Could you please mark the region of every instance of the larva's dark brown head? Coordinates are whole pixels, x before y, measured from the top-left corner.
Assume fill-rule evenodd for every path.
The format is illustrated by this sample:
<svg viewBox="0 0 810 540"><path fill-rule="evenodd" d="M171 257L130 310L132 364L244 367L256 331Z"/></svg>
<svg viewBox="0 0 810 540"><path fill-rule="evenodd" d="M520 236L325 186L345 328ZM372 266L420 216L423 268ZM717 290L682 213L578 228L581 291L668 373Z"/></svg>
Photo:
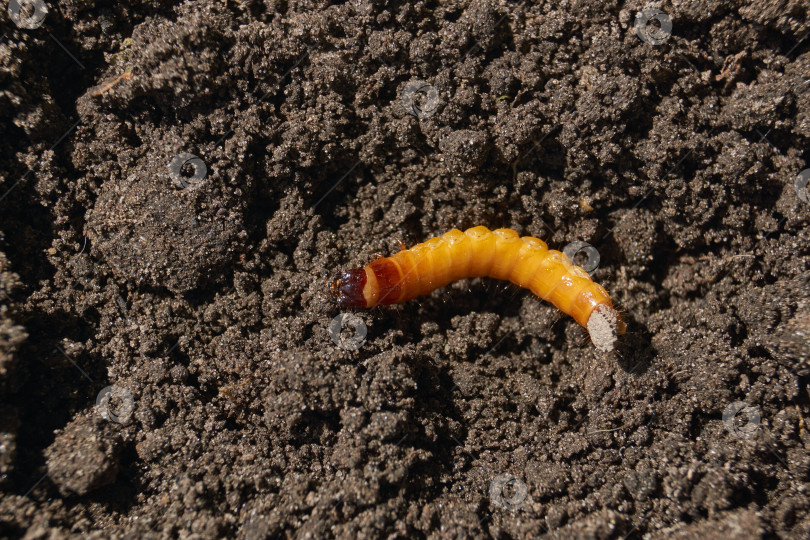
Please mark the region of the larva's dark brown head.
<svg viewBox="0 0 810 540"><path fill-rule="evenodd" d="M331 299L335 301L342 307L351 307L360 308L367 307L365 298L363 292L366 282L366 272L364 268L355 268L357 269L346 270L338 272L334 277L327 282L327 293Z"/></svg>

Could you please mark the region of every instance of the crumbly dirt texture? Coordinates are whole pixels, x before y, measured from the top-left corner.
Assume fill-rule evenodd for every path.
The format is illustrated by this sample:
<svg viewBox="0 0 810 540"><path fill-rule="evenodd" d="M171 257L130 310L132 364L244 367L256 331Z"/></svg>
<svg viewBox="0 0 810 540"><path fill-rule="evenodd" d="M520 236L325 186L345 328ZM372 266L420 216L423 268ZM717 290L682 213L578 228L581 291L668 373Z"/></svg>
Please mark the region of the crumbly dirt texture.
<svg viewBox="0 0 810 540"><path fill-rule="evenodd" d="M810 6L801 0L625 2L491 1L343 2L252 0L170 2L63 0L13 18L4 3L0 19L0 537L51 538L296 538L806 538L810 536L810 204L799 174L810 167ZM573 241L588 241L601 255L592 277L609 291L628 326L615 355L600 353L577 323L526 291L488 280L463 281L404 305L354 312L341 326L323 283L336 272L458 227L510 227L559 249Z"/></svg>

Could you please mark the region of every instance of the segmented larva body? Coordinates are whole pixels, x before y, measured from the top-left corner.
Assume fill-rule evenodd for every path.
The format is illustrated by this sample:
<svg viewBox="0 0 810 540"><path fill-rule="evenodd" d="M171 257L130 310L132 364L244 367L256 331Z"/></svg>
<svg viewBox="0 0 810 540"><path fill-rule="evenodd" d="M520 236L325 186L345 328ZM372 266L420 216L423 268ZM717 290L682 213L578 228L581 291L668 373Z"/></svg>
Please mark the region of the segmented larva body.
<svg viewBox="0 0 810 540"><path fill-rule="evenodd" d="M521 237L512 229L498 229L494 231L479 225L463 232L455 229L391 256L374 261L364 267L340 272L329 284L329 293L342 307L369 307L404 302L460 279L479 277L488 277L509 281L532 292L571 316L588 331L595 346L600 350L609 351L614 349L617 336L625 332L625 326L605 289L592 281L588 273L573 264L567 256L557 250L549 250L544 241L531 237Z"/></svg>

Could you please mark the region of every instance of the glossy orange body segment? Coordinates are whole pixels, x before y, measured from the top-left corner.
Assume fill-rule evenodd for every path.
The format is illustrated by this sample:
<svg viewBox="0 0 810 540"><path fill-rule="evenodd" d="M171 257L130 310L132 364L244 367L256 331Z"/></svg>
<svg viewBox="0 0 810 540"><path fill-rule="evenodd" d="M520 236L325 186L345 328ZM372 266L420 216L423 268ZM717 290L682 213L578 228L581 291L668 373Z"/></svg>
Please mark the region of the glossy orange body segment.
<svg viewBox="0 0 810 540"><path fill-rule="evenodd" d="M624 324L612 308L612 302L605 289L592 281L588 273L573 264L567 256L557 250L549 250L544 241L531 237L521 237L512 229L499 229L492 231L485 227L479 226L464 231L454 230L383 259L376 260L363 268L343 272L330 286L331 293L342 305L358 307L372 307L376 305L400 303L431 292L456 280L475 277L490 277L509 281L532 292L571 316L593 334L600 331L595 317L593 325L588 325L592 315L598 307L602 323L606 313L611 321L606 331L620 334L624 332ZM342 280L348 282L350 276L354 286L341 286ZM358 289L362 281L362 291Z"/></svg>
<svg viewBox="0 0 810 540"><path fill-rule="evenodd" d="M613 305L604 289L592 281L587 273L572 264L567 256L558 251L548 249L545 243L536 238L519 236L513 229L500 229L491 231L485 227L475 227L464 232L453 230L443 235L367 265L374 269L380 289L385 292L385 299L376 303L385 304L399 303L431 292L456 280L474 277L490 277L509 281L521 287L528 288L536 295L547 300L585 326L592 311L599 304Z"/></svg>

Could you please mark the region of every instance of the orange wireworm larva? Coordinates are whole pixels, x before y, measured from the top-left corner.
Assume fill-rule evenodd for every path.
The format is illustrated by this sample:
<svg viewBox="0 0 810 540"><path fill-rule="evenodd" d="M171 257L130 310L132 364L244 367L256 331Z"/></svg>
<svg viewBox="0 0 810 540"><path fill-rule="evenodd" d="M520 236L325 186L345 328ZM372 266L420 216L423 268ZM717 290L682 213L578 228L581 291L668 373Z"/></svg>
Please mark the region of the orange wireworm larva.
<svg viewBox="0 0 810 540"><path fill-rule="evenodd" d="M591 280L590 275L572 262L561 252L549 249L543 241L533 237L521 237L512 229L499 229L492 231L482 225L463 231L455 229L391 256L373 261L364 267L341 271L328 282L328 294L342 306L366 308L403 302L428 293L459 279L485 277L506 280L528 289L541 298L549 301L562 311L570 315L581 325L587 329L596 348L602 351L613 351L619 335L624 333L625 325L604 288Z"/></svg>

